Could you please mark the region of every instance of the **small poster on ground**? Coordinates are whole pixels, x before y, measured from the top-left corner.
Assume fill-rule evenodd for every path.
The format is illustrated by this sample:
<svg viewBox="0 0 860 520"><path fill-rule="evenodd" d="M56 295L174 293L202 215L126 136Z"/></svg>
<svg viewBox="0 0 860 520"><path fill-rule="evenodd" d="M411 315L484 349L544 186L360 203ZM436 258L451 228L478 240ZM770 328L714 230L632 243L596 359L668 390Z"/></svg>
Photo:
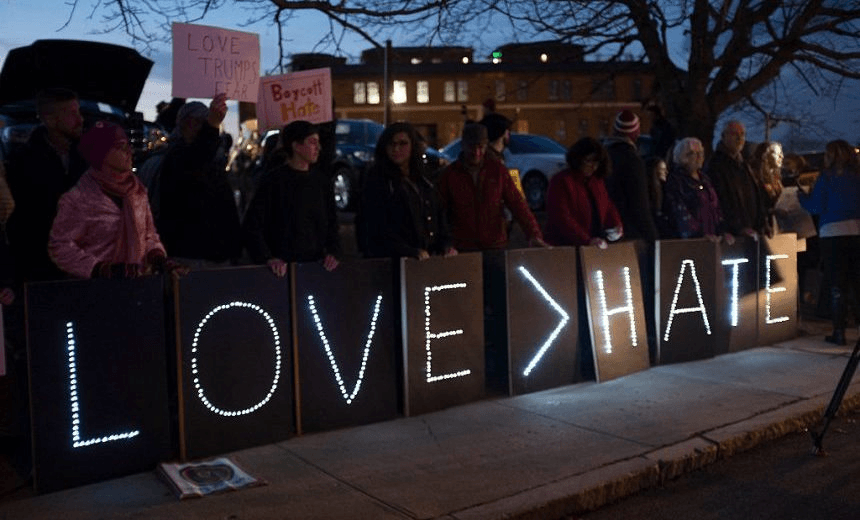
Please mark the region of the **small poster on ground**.
<svg viewBox="0 0 860 520"><path fill-rule="evenodd" d="M204 461L188 463L160 463L157 470L159 475L171 488L179 499L203 497L207 495L268 484L266 482L251 476L226 457L223 457Z"/></svg>

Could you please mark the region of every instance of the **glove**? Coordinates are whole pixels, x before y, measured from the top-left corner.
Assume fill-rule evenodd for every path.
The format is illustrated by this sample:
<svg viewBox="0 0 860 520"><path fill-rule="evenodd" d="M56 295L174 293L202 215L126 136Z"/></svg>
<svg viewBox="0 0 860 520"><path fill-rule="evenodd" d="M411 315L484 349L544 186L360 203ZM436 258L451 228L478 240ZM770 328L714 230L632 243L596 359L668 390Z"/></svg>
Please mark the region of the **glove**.
<svg viewBox="0 0 860 520"><path fill-rule="evenodd" d="M127 263L114 263L103 261L95 265L91 274L91 278L114 279L131 279L141 276L142 268L141 264Z"/></svg>

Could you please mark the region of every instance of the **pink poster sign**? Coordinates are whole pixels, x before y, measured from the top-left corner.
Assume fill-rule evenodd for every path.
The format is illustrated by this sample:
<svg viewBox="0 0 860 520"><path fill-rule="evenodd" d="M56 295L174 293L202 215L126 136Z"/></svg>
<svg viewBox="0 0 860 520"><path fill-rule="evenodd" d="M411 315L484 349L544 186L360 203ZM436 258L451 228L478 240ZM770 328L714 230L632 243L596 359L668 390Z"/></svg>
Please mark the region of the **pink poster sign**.
<svg viewBox="0 0 860 520"><path fill-rule="evenodd" d="M329 68L323 68L296 72L282 75L261 77L257 105L258 128L262 131L281 127L295 120L304 120L314 123L321 123L333 120L331 84L331 72Z"/></svg>
<svg viewBox="0 0 860 520"><path fill-rule="evenodd" d="M250 102L256 102L260 76L260 47L258 34L224 29L215 27L178 23L172 23L173 47L172 96L183 98L212 98L217 94L226 92L228 99Z"/></svg>

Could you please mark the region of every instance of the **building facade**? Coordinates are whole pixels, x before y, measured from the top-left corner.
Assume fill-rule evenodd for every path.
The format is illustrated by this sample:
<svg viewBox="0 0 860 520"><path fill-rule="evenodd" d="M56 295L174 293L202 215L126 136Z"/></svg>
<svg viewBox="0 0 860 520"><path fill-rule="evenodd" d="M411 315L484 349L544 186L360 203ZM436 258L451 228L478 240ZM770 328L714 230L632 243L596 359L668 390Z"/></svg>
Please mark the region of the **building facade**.
<svg viewBox="0 0 860 520"><path fill-rule="evenodd" d="M643 110L642 105L652 92L653 76L646 65L638 63L608 63L583 61L580 46L553 42L538 42L527 44L510 44L497 49L488 61L475 63L472 49L465 47L397 47L364 51L359 64L348 64L341 58L318 54L293 55L293 71L330 66L336 118L369 119L383 123L404 120L415 124L432 146L440 147L458 137L465 120L480 120L489 105L515 122L512 131L545 135L567 146L584 136L602 137L610 133L615 115L624 108L639 112L645 132L650 126L650 113ZM387 96L391 100L387 107L384 101Z"/></svg>

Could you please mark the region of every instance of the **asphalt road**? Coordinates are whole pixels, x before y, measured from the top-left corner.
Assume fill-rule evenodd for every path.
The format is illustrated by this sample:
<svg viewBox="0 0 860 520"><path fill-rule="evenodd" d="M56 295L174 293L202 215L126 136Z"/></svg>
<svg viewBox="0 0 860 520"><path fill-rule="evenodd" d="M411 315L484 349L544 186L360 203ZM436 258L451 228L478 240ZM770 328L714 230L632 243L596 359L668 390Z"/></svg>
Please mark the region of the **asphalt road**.
<svg viewBox="0 0 860 520"><path fill-rule="evenodd" d="M778 440L718 462L699 471L687 474L659 488L649 490L598 510L575 518L579 520L662 519L731 520L746 519L851 520L860 519L860 411L833 420L823 440L824 456L813 455L811 438L808 432L795 432Z"/></svg>

